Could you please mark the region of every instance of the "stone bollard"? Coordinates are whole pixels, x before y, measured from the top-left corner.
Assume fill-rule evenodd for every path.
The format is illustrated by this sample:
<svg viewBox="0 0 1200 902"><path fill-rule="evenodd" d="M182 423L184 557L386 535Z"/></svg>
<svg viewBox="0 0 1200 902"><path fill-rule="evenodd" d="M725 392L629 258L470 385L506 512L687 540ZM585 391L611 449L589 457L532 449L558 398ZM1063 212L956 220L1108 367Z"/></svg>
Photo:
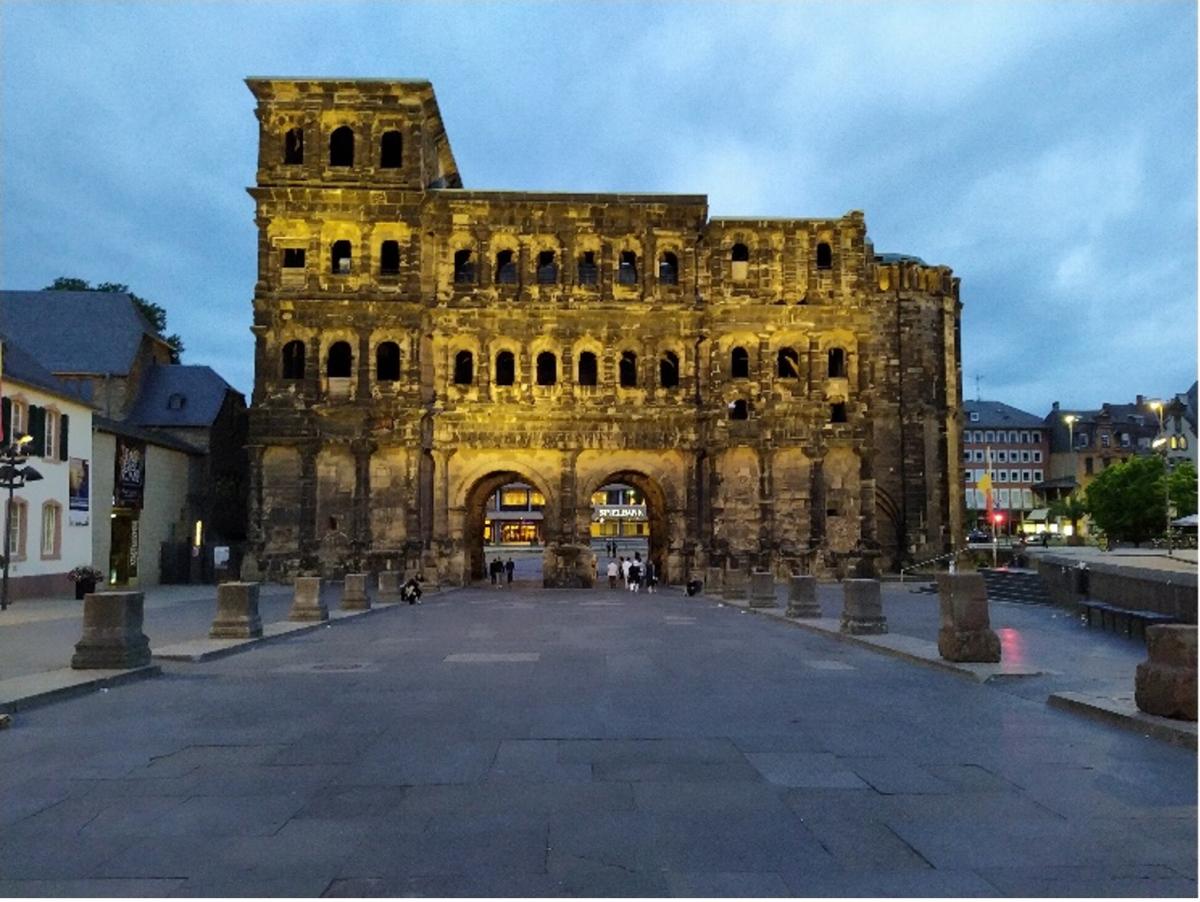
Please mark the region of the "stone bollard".
<svg viewBox="0 0 1200 902"><path fill-rule="evenodd" d="M86 594L84 601L83 634L76 646L71 662L72 669L130 669L148 665L151 661L151 653L148 640L142 631L144 611L144 597L142 592L124 591Z"/></svg>
<svg viewBox="0 0 1200 902"><path fill-rule="evenodd" d="M704 583L705 594L716 596L721 593L723 586L723 569L720 567L711 566L707 568L707 573Z"/></svg>
<svg viewBox="0 0 1200 902"><path fill-rule="evenodd" d="M729 569L724 575L722 590L722 597L726 600L743 600L747 598L748 592L748 574L742 569Z"/></svg>
<svg viewBox="0 0 1200 902"><path fill-rule="evenodd" d="M259 584L254 582L227 582L218 585L217 594L217 613L210 630L210 638L228 638L243 639L260 637L264 634L259 611Z"/></svg>
<svg viewBox="0 0 1200 902"><path fill-rule="evenodd" d="M776 606L774 575L768 571L755 570L751 576L751 586L749 606L753 608L772 608Z"/></svg>
<svg viewBox="0 0 1200 902"><path fill-rule="evenodd" d="M785 613L786 617L801 618L820 618L822 613L816 597L816 578L808 575L790 576L788 603Z"/></svg>
<svg viewBox="0 0 1200 902"><path fill-rule="evenodd" d="M1147 713L1180 720L1197 721L1197 625L1176 624L1151 626L1146 631L1148 660L1137 665L1135 684L1135 700L1138 708Z"/></svg>
<svg viewBox="0 0 1200 902"><path fill-rule="evenodd" d="M985 663L998 663L1001 659L1001 646L997 634L991 629L985 583L980 573L938 573L936 577L940 610L940 628L938 634L938 648L940 656L948 661Z"/></svg>
<svg viewBox="0 0 1200 902"><path fill-rule="evenodd" d="M366 574L360 573L355 573L344 576L343 594L340 609L347 611L360 611L369 610L371 606L369 597L366 592Z"/></svg>
<svg viewBox="0 0 1200 902"><path fill-rule="evenodd" d="M887 623L882 611L881 591L879 581L866 579L845 579L842 584L844 596L841 632L854 635L887 633Z"/></svg>
<svg viewBox="0 0 1200 902"><path fill-rule="evenodd" d="M378 589L380 596L392 598L398 597L400 592L400 573L397 571L380 571L378 574Z"/></svg>
<svg viewBox="0 0 1200 902"><path fill-rule="evenodd" d="M322 581L320 577L296 577L294 581L294 594L293 601L289 614L289 620L296 621L324 621L329 619L328 609L321 595L321 585Z"/></svg>

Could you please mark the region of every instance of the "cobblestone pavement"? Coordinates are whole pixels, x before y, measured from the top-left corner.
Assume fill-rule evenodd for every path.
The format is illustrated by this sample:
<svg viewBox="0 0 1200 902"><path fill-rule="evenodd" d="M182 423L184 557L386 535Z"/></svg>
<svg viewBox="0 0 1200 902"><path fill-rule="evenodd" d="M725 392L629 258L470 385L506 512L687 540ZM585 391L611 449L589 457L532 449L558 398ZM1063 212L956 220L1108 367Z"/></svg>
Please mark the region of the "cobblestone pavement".
<svg viewBox="0 0 1200 902"><path fill-rule="evenodd" d="M626 592L457 590L208 663L167 665L165 676L21 713L0 737L0 895L255 895L922 896L1071 895L1194 896L1196 892L1196 754L1047 707L1043 701L886 657L702 598Z"/></svg>

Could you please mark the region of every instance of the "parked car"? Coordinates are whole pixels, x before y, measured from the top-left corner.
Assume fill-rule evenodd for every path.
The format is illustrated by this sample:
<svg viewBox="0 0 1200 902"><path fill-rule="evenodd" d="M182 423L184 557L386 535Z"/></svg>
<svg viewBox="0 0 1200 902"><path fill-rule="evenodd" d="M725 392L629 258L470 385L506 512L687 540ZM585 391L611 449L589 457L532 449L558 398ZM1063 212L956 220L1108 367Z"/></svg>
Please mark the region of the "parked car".
<svg viewBox="0 0 1200 902"><path fill-rule="evenodd" d="M992 540L992 536L986 531L978 529L974 529L969 532L967 536L968 543L976 543L989 542Z"/></svg>

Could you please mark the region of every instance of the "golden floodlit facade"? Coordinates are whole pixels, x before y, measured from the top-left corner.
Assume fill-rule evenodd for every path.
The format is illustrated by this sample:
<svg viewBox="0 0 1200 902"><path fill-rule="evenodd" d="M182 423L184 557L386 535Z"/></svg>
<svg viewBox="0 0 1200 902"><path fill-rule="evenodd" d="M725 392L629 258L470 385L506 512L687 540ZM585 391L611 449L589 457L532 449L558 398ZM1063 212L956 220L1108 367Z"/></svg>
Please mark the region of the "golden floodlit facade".
<svg viewBox="0 0 1200 902"><path fill-rule="evenodd" d="M827 575L883 567L945 551L961 540L959 281L949 270L908 256L875 254L860 212L829 219L710 218L705 196L464 190L431 86L427 81L250 78L260 129L257 177L258 275L254 297L256 372L251 418L251 508L249 569L266 578L390 569L417 570L452 585L483 575L485 505L498 486L521 481L543 495L543 579L547 586L589 586L594 577L590 532L593 493L612 482L634 486L646 498L650 555L672 583L717 569Z"/></svg>

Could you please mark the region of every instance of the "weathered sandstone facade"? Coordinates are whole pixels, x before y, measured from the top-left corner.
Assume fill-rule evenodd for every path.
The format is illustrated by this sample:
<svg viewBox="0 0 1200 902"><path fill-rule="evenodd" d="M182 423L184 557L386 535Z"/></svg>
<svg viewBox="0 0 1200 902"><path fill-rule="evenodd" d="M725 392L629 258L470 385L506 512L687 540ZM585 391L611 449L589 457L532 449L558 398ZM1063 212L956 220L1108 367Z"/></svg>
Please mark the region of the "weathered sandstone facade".
<svg viewBox="0 0 1200 902"><path fill-rule="evenodd" d="M591 585L591 494L606 483L622 481L644 491L650 512L651 551L673 583L711 566L817 574L939 552L961 537L959 285L948 268L873 251L861 212L832 219L776 220L709 218L705 196L474 191L463 189L430 83L422 81L253 79L261 137L255 197L259 235L254 310L256 377L251 418L251 556L263 576L417 567L450 583L481 575L484 503L497 486L519 479L545 495L545 578L547 585Z"/></svg>

